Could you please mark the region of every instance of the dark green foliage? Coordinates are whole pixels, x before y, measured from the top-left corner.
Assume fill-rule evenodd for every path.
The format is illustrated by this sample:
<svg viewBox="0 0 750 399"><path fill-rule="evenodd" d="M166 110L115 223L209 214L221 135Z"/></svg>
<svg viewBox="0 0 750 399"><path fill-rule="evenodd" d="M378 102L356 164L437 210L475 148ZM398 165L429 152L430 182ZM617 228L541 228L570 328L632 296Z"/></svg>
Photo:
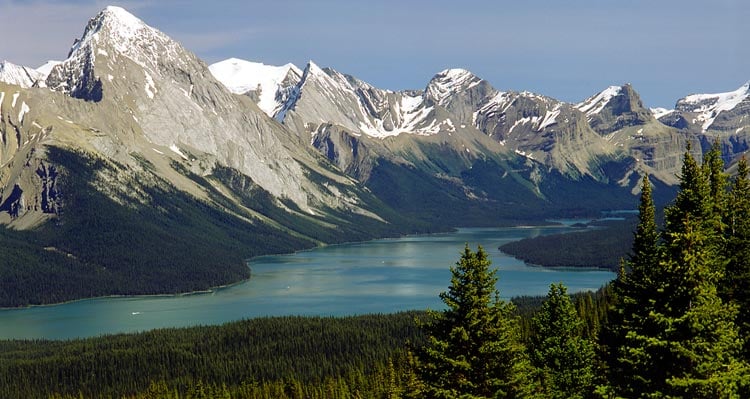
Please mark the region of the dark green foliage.
<svg viewBox="0 0 750 399"><path fill-rule="evenodd" d="M631 249L633 237L632 233L635 223L635 218L630 218L620 221L608 221L594 224L593 229L589 229L561 234L545 235L515 241L504 244L498 248L504 252L531 264L550 267L573 267L617 269L621 259L627 256Z"/></svg>
<svg viewBox="0 0 750 399"><path fill-rule="evenodd" d="M405 384L407 359L402 350L408 341L417 344L421 342L421 334L415 323L416 313L401 313L392 315L377 315L340 318L313 318L289 317L260 319L230 323L220 326L156 330L144 333L65 341L0 341L0 397L11 399L45 397L52 392L76 396L80 392L86 397L117 397L150 391L163 392L179 392L182 397L190 397L190 392L203 389L210 398L213 393L228 391L235 397L251 398L265 390L306 391L305 397L325 398L324 388L330 388L347 398L357 389L363 397L385 397L378 394Z"/></svg>
<svg viewBox="0 0 750 399"><path fill-rule="evenodd" d="M533 319L534 334L532 334L529 350L532 364L537 368L543 386L549 398L570 399L581 399L590 396L593 391L594 369L594 349L593 342L584 336L584 324L576 311L564 285L560 283L551 285L550 290L540 310Z"/></svg>
<svg viewBox="0 0 750 399"><path fill-rule="evenodd" d="M688 151L685 155L679 192L675 201L665 212L666 225L662 242L656 228L654 207L648 179L644 179L639 222L633 246L633 256L623 269L614 285L615 299L609 327L603 337L609 366L610 388L601 391L623 397L685 397L696 398L739 397L741 386L747 384L748 365L740 357L741 340L735 322L736 306L723 302L717 293L717 286L722 279L726 255L723 249L724 183L713 155L709 154L703 168L699 167Z"/></svg>
<svg viewBox="0 0 750 399"><path fill-rule="evenodd" d="M748 181L748 163L744 157L739 161L737 174L728 197L727 222L727 228L726 232L728 261L725 274L719 286L721 298L738 306L737 323L740 329L740 336L745 337L745 358L750 359L750 329L750 181Z"/></svg>
<svg viewBox="0 0 750 399"><path fill-rule="evenodd" d="M517 225L532 222L537 223L545 218L576 216L598 216L602 209L631 209L635 199L628 191L616 185L606 185L596 182L590 177L585 177L580 181L572 181L567 177L554 173L546 178L539 194L535 195L535 188L529 186L530 176L520 177L513 171L514 165L501 164L494 160L476 160L471 167L460 173L460 180L448 174L431 174L420 168L379 160L366 184L378 198L401 215L420 220L436 227ZM659 192L673 194L672 190L664 185Z"/></svg>
<svg viewBox="0 0 750 399"><path fill-rule="evenodd" d="M427 337L425 346L417 349L417 372L424 385L424 395L433 398L455 398L459 397L484 398L519 398L531 396L535 388L531 381L531 370L520 335L512 304L501 301L496 286L496 270L490 270L490 261L481 247L473 253L467 245L461 258L451 270L452 278L448 291L439 295L448 308L442 312L433 312L423 327Z"/></svg>
<svg viewBox="0 0 750 399"><path fill-rule="evenodd" d="M246 259L259 255L290 252L323 243L339 243L427 230L423 225L398 217L373 198L371 202L380 214L392 217L393 222L385 222L361 215L347 214L331 209L327 218L309 215L303 212L289 213L274 202L270 194L256 185L248 178L231 169L217 168L211 179L217 179L236 193L245 208L229 201L214 188L206 178L194 174L175 161L173 167L202 186L215 203L199 200L161 180L154 184L137 185L129 180L123 188L148 199L148 203L127 202L123 205L92 186L96 173L145 173L139 177L158 180L155 176L81 153L51 147L48 151L50 161L68 172L61 174L58 182L64 205L62 214L33 231L0 230L0 303L0 307L8 307L52 303L97 296L177 293L201 290L236 282L250 277ZM250 215L248 208L275 220L278 224L270 224ZM141 158L147 170L150 166Z"/></svg>
<svg viewBox="0 0 750 399"><path fill-rule="evenodd" d="M632 255L624 265L613 284L614 306L609 316L610 323L603 332L602 342L608 369L610 383L614 385L618 394L628 396L653 390L653 381L665 381L668 370L663 369L660 364L654 364L651 360L662 356L661 349L652 347L642 348L641 337L657 335L662 328L651 317L658 303L663 302L660 286L662 277L658 275L660 262L662 258L659 243L660 238L655 221L655 207L651 195L651 183L646 175L643 179L639 209L639 220L633 240Z"/></svg>
<svg viewBox="0 0 750 399"><path fill-rule="evenodd" d="M164 182L156 187L145 185L140 187L152 203L123 206L91 186L95 173L120 166L61 149L49 148L50 160L70 171L61 182L65 210L57 219L29 232L3 231L0 235L0 246L17 253L17 257L2 257L0 264L0 279L3 283L0 306L13 306L57 302L85 297L99 296L188 292L231 283L250 277L244 260L255 255L284 252L315 245L310 239L294 237L263 223L251 223L230 215L169 186ZM19 241L26 241L25 245L15 246Z"/></svg>

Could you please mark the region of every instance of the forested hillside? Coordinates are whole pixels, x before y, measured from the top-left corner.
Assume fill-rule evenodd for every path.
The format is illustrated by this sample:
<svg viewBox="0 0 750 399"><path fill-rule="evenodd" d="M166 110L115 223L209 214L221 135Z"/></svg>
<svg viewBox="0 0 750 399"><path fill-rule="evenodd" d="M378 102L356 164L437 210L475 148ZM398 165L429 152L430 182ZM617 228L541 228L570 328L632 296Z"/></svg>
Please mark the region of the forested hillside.
<svg viewBox="0 0 750 399"><path fill-rule="evenodd" d="M481 246L474 252L468 246L453 268L448 290L440 294L445 310L343 318L271 318L231 323L223 326L174 329L70 341L5 341L0 344L0 396L11 398L39 397L208 398L422 398L592 398L750 398L750 248L750 169L744 159L740 162L737 176L730 184L716 146L699 165L689 152L685 154L679 194L665 210L664 227L658 227L650 180L645 177L630 257L622 263L616 281L596 294L567 295L565 286L553 283L546 298L516 298L512 303L501 300L495 284L499 277Z"/></svg>

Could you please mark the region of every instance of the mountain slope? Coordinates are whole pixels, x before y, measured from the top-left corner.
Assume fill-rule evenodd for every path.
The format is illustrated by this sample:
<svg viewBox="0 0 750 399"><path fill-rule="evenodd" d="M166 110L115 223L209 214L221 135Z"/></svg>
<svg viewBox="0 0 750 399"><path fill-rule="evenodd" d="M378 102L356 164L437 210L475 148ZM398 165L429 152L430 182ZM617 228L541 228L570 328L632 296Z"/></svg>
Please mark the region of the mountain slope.
<svg viewBox="0 0 750 399"><path fill-rule="evenodd" d="M91 20L65 61L54 66L46 80L51 90L0 84L0 223L13 227L1 236L0 245L14 247L18 256L0 262L0 281L16 289L8 292L0 306L43 303L97 295L184 292L232 282L249 276L243 259L259 254L285 252L331 242L359 240L420 230L421 223L402 218L289 131L262 112L248 97L231 94L212 76L205 64L177 43L118 7L108 7Z"/></svg>

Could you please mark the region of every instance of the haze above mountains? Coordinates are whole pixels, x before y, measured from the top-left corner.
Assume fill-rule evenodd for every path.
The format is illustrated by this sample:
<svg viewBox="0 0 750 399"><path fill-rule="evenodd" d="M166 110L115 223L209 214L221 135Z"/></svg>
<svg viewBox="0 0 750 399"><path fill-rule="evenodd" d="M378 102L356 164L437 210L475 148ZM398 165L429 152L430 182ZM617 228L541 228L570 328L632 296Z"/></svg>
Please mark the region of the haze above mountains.
<svg viewBox="0 0 750 399"><path fill-rule="evenodd" d="M484 226L525 222L563 215L591 215L605 209L634 209L640 174L653 175L658 198L671 198L685 147L691 143L696 155L719 139L726 163L731 164L748 149L750 103L748 85L728 93L691 95L677 101L674 110L649 110L631 85L612 86L575 105L539 94L499 90L464 68L439 71L421 90L393 91L380 89L344 73L309 62L303 69L290 64L275 67L232 58L209 66L171 38L118 7L108 7L91 19L65 60L35 70L5 62L0 67L0 223L7 226L0 238L26 265L9 264L0 274L13 288L0 303L13 306L116 293L127 294L181 292L229 283L248 276L242 258L330 243L464 226ZM45 276L74 283L40 288L39 279ZM164 252L182 254L165 263Z"/></svg>

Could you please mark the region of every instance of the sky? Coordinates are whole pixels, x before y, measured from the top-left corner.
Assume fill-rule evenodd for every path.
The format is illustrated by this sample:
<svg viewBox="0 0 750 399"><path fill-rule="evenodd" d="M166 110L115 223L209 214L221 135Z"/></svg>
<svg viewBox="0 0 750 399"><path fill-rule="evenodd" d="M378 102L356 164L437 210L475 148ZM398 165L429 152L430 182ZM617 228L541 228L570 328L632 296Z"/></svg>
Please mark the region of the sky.
<svg viewBox="0 0 750 399"><path fill-rule="evenodd" d="M119 5L181 43L209 64L232 57L276 65L291 62L302 68L309 60L354 76L380 88L395 90L424 88L432 76L445 68L466 68L501 90L525 90L576 103L612 85L631 83L647 106L672 108L677 99L689 94L733 91L750 80L750 52L746 41L750 38L750 1L744 0L452 0L245 0L178 1L22 0L0 0L0 59L35 68L50 59L63 60L74 39L81 36L88 20L108 5Z"/></svg>

